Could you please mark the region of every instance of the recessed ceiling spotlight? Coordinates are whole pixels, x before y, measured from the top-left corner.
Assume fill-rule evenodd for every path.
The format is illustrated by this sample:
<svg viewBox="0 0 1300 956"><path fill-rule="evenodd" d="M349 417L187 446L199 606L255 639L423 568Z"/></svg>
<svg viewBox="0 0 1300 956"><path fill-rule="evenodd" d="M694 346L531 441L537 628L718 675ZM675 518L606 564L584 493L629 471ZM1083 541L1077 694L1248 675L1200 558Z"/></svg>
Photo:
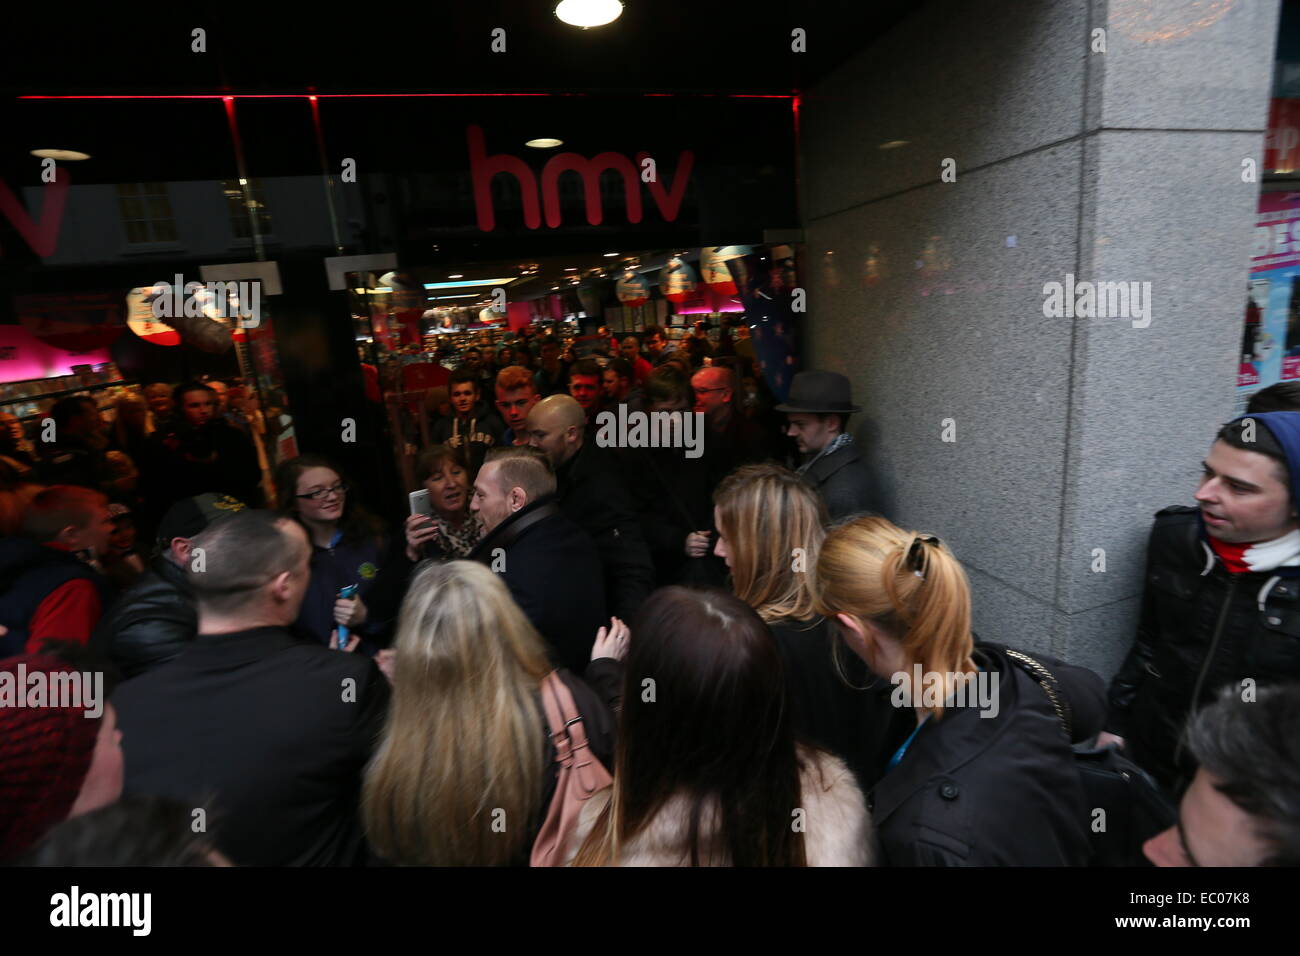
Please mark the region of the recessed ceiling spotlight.
<svg viewBox="0 0 1300 956"><path fill-rule="evenodd" d="M615 257L619 254L616 252L609 252L604 254L604 257Z"/></svg>
<svg viewBox="0 0 1300 956"><path fill-rule="evenodd" d="M565 267L565 271L577 271L577 267Z"/></svg>
<svg viewBox="0 0 1300 956"><path fill-rule="evenodd" d="M901 140L893 140L880 144L879 149L885 150L898 148L909 144L909 141Z"/></svg>
<svg viewBox="0 0 1300 956"><path fill-rule="evenodd" d="M90 155L79 151L53 148L55 149L35 149L30 151L30 155L40 158L46 158L53 159L57 161L81 161L91 159Z"/></svg>
<svg viewBox="0 0 1300 956"><path fill-rule="evenodd" d="M604 25L616 20L623 11L623 4L617 0L562 0L555 8L555 14L562 22L585 29Z"/></svg>
<svg viewBox="0 0 1300 956"><path fill-rule="evenodd" d="M458 279L463 278L463 274L451 274L447 277L450 279Z"/></svg>
<svg viewBox="0 0 1300 956"><path fill-rule="evenodd" d="M555 138L544 138L536 138L526 141L525 145L533 148L544 149L557 147L564 144L562 140Z"/></svg>

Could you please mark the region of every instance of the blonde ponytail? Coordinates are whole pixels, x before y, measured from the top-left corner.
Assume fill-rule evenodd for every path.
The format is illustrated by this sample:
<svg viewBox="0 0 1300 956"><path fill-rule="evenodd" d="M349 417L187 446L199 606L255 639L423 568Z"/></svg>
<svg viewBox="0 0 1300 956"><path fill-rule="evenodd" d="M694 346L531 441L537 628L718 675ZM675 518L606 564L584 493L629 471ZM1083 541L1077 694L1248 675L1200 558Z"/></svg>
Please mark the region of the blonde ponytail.
<svg viewBox="0 0 1300 956"><path fill-rule="evenodd" d="M960 564L948 548L934 536L906 532L881 517L864 517L835 528L826 538L819 557L815 585L816 611L829 618L840 612L877 625L898 640L904 653L909 682L913 665L920 663L923 671L955 676L953 683L944 683L950 693L959 675L974 672L969 583ZM933 709L936 719L943 717L942 703Z"/></svg>

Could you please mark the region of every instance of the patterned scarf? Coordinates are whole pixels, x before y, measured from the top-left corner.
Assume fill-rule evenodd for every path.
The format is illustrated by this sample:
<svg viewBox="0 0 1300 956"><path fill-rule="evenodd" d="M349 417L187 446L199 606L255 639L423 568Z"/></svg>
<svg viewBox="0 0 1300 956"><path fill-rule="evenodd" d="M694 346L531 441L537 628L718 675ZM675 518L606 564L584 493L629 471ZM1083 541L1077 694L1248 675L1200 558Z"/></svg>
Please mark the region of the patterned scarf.
<svg viewBox="0 0 1300 956"><path fill-rule="evenodd" d="M841 448L853 444L853 439L851 435L847 433L842 433L829 443L815 456L797 469L797 474L803 474L817 461L822 457L829 455Z"/></svg>
<svg viewBox="0 0 1300 956"><path fill-rule="evenodd" d="M475 548L483 536L483 527L476 515L469 513L458 528L452 525L439 515L435 519L440 535L439 542L448 560L464 558Z"/></svg>

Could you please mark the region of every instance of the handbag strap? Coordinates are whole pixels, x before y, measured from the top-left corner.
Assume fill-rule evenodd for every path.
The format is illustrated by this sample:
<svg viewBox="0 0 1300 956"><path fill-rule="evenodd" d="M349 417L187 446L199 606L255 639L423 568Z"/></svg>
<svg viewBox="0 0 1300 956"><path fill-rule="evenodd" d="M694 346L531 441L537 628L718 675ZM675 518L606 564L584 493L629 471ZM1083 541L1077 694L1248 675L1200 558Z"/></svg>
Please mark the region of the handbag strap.
<svg viewBox="0 0 1300 956"><path fill-rule="evenodd" d="M559 676L558 671L553 669L544 679L539 687L550 730L550 736L556 751L556 763L563 767L569 765L578 752L589 747L582 716L579 712L571 692Z"/></svg>
<svg viewBox="0 0 1300 956"><path fill-rule="evenodd" d="M1009 649L1005 652L1011 660L1034 679L1043 689L1050 701L1068 741L1073 741L1072 726L1072 717L1069 706L1060 690L1058 681L1048 668L1032 657L1019 651Z"/></svg>

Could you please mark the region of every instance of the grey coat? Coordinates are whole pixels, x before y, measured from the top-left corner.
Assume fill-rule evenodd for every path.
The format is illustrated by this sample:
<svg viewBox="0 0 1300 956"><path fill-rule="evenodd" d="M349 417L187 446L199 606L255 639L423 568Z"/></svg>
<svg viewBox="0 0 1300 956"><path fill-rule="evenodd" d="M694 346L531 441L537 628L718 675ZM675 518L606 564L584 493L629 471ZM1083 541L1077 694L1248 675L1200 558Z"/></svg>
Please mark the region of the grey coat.
<svg viewBox="0 0 1300 956"><path fill-rule="evenodd" d="M855 444L848 444L817 460L803 474L806 480L818 490L826 504L832 522L853 515L872 512L869 501L869 471Z"/></svg>

